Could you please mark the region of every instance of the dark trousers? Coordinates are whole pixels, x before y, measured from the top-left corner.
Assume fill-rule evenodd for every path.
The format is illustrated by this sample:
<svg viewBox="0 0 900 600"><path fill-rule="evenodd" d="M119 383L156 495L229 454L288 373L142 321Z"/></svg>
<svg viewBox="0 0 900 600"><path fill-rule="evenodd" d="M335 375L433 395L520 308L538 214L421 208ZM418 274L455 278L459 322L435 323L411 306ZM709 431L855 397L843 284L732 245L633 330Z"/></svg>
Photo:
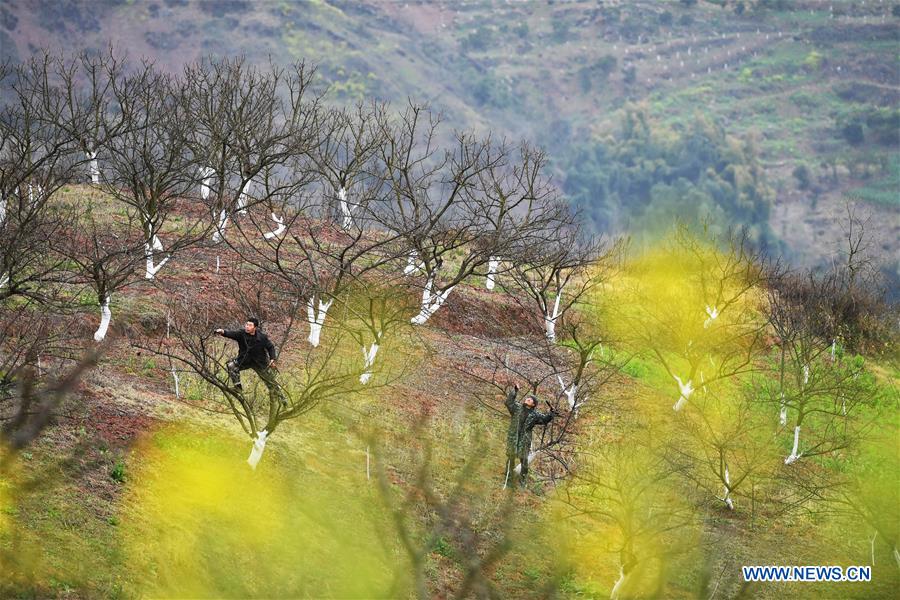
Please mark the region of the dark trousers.
<svg viewBox="0 0 900 600"><path fill-rule="evenodd" d="M521 463L521 467L519 477L519 485L524 488L526 485L528 469L528 454L523 455L525 456L507 455L506 466L504 473L505 479L505 483L515 485L515 478L516 476L514 472L517 463Z"/></svg>
<svg viewBox="0 0 900 600"><path fill-rule="evenodd" d="M238 359L231 359L226 366L232 383L236 386L241 386L241 380L240 371L250 369L254 370L266 386L269 392L270 402L280 401L283 405L287 403L277 379L277 371L273 368L267 366L263 367L255 365L245 365L238 362Z"/></svg>

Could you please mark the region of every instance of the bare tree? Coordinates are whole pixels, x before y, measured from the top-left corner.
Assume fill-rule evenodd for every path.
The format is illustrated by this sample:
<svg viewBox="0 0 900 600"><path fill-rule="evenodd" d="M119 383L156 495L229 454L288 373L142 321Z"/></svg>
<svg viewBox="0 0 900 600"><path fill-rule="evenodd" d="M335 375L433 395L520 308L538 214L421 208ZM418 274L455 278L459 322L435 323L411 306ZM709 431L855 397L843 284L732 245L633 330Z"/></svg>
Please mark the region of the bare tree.
<svg viewBox="0 0 900 600"><path fill-rule="evenodd" d="M316 138L310 130L316 126L319 98L311 95L310 86L314 72L300 62L285 70L271 65L264 69L249 66L243 58L218 60L210 59L191 64L185 68L184 81L187 90L186 119L191 124L189 146L198 163L198 182L201 195L211 206L215 225L213 241L222 240L227 220L236 212L243 212L251 206L279 195L284 197L300 177L296 172L285 174L279 169L293 157L309 153Z"/></svg>
<svg viewBox="0 0 900 600"><path fill-rule="evenodd" d="M761 413L754 411L753 390L742 395L721 382L702 386L692 398L692 410L681 413L677 429L672 431L669 458L683 468L681 472L688 479L731 510L735 510L735 501L738 496L748 497L747 488L760 489L773 480L778 468L776 449L769 424Z"/></svg>
<svg viewBox="0 0 900 600"><path fill-rule="evenodd" d="M0 84L8 85L9 93L0 111L0 300L14 296L22 296L45 303L50 300L50 283L59 279L61 260L49 250L50 241L60 236L71 215L52 199L60 188L73 178L81 164L79 140L86 125L84 116L76 112L73 116L69 98L77 91L69 87L71 71L77 68L75 63L43 53L22 64L0 66Z"/></svg>
<svg viewBox="0 0 900 600"><path fill-rule="evenodd" d="M697 387L751 372L757 368L753 361L762 345L766 322L761 316L760 300L756 291L764 284L765 275L759 257L753 251L745 232L730 233L721 243L721 249L699 238L681 224L662 249L649 252L632 263L623 310L619 316L622 327L631 331L635 345L648 349L651 355L677 384L679 395L673 409L678 412L685 406Z"/></svg>
<svg viewBox="0 0 900 600"><path fill-rule="evenodd" d="M380 125L384 139L379 157L384 176L384 191L372 206L372 218L377 224L401 237L408 252L407 275L421 271L425 276L419 313L411 319L414 324L424 324L445 301L454 288L490 262L492 256L511 256L518 240L487 229L490 218L513 213L507 202L525 211L529 194L536 194L535 203L541 196L528 184L539 181L538 176L530 177L533 167L530 163L524 167L511 164L509 148L488 138L480 139L471 134L457 132L451 149L441 152L437 145L439 118L423 106L410 104L396 123L383 119Z"/></svg>
<svg viewBox="0 0 900 600"><path fill-rule="evenodd" d="M92 204L86 206L82 201L73 203L78 219L70 224L65 235L52 242L52 249L66 259L67 280L73 285L89 285L100 307L101 321L93 337L98 343L105 338L112 318L111 301L113 294L134 283L138 265L145 259L144 239L142 227L133 213L126 214L106 212L108 208L94 196L87 201Z"/></svg>
<svg viewBox="0 0 900 600"><path fill-rule="evenodd" d="M812 274L803 275L780 273L772 276L772 284L768 289L768 317L778 341L777 355L771 366L772 377L759 381L760 395L766 402L780 407L779 426L787 426L790 419L793 423L793 444L791 452L785 459L785 464L792 464L802 456L815 456L843 449L855 442L859 434L854 413L872 400L862 358L845 356L843 347L839 352L835 340L830 343L821 334L821 322L828 309L830 278L818 278ZM810 439L801 450L801 430L805 425Z"/></svg>
<svg viewBox="0 0 900 600"><path fill-rule="evenodd" d="M372 163L383 141L382 130L377 126L385 107L374 102L371 106L360 103L352 109L330 109L322 111L319 122L313 131L318 137L318 142L312 145L311 159L321 180L325 199L323 203L324 213L323 218L339 223L343 230L349 230L354 227L354 212L358 217L364 212L378 185L378 174Z"/></svg>
<svg viewBox="0 0 900 600"><path fill-rule="evenodd" d="M504 249L507 254L489 256L485 281L488 290L494 289L497 277L503 272L528 261L559 236L559 232L577 220L546 176L547 158L542 150L522 141L516 155L509 149L510 156L505 160L489 166L477 174L479 194L467 200L472 202L471 210L481 222L479 226L482 233L477 243L487 251ZM500 269L504 258L508 265L506 269Z"/></svg>
<svg viewBox="0 0 900 600"><path fill-rule="evenodd" d="M452 593L454 598L500 598L500 593L490 576L500 561L513 549L515 541L512 530L515 519L513 496L506 494L493 511L486 507L479 510L481 504L494 505L494 500L484 496L474 483L478 479L472 476L482 465L484 447L478 448L466 454L464 465L455 475L446 490L435 481L432 446L421 422L414 428L412 439L425 440L424 447L412 465L412 477L404 489L395 490L388 478L388 467L385 463L386 451L371 436L368 443L373 449L375 477L382 500L386 505L412 572L414 593L417 598L429 598L433 595L428 588L426 578L426 560L440 540L449 545L463 558L461 562L462 578ZM499 523L496 529L484 531L478 522L489 509ZM401 594L399 577L395 582L392 595ZM401 571L400 576L405 579L406 573ZM417 518L424 512L425 519Z"/></svg>
<svg viewBox="0 0 900 600"><path fill-rule="evenodd" d="M543 320L545 337L552 343L556 341L556 325L563 322L567 311L603 282L605 272L614 262L623 249L625 242L619 241L608 248L599 240L586 237L572 216L565 221L557 220L556 229L549 232L546 239L533 243L522 253L522 260L516 262L511 272L516 286L539 310ZM564 300L564 291L569 288Z"/></svg>
<svg viewBox="0 0 900 600"><path fill-rule="evenodd" d="M356 354L349 352L343 336L337 334L317 352L292 360L290 350L297 341L296 330L298 310L305 295L304 289L279 287L277 277L248 265L236 277L230 302L222 302L208 297L202 289L183 290L169 290L170 337L161 339L139 338L132 339L132 345L170 360L196 375L214 397L222 398L221 402L213 400L214 411L233 416L254 443L249 463L254 467L262 455L268 440L281 423L302 416L324 401L346 402L359 388L359 379L364 370ZM278 383L279 395L285 401L260 402L255 393L246 393L232 386L226 375L226 364L230 350L213 331L231 318L228 314L239 308L258 314L269 324L283 367Z"/></svg>
<svg viewBox="0 0 900 600"><path fill-rule="evenodd" d="M160 238L178 203L196 187L195 160L188 146L190 121L185 100L185 86L170 76L157 72L151 64L145 62L131 73L118 76L111 83L112 93L121 112L120 120L125 123L119 135L108 135L104 149L106 167L101 189L135 212L143 232L145 259L145 279L151 279L176 252L196 243L206 235L209 228L202 217L193 219L183 211L177 223L171 224L165 232L171 237L164 259L158 260L165 250Z"/></svg>
<svg viewBox="0 0 900 600"><path fill-rule="evenodd" d="M698 527L693 508L684 501L677 487L677 476L683 466L666 458L663 449L655 446L648 434L646 442L630 434L627 439L587 445L582 465L561 500L566 508L567 524L570 531L592 532L604 549L618 556L619 577L613 585L610 599L663 596L670 565L681 555L694 547L692 531Z"/></svg>

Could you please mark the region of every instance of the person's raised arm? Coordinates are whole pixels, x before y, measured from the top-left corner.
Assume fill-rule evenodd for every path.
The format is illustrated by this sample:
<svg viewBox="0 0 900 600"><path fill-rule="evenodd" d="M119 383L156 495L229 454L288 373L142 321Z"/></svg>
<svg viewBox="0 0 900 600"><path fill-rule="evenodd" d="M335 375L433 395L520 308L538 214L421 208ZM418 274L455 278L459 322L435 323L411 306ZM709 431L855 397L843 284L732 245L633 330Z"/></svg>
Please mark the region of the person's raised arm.
<svg viewBox="0 0 900 600"><path fill-rule="evenodd" d="M239 335L242 332L238 330L225 330L220 328L215 330L215 333L219 335L230 339L237 340Z"/></svg>
<svg viewBox="0 0 900 600"><path fill-rule="evenodd" d="M505 402L505 405L510 413L510 414L514 414L515 410L516 401L515 401L519 388L518 384L515 384L514 388L508 392Z"/></svg>
<svg viewBox="0 0 900 600"><path fill-rule="evenodd" d="M551 410L547 412L536 410L534 412L534 422L541 425L548 424L557 414L551 406Z"/></svg>

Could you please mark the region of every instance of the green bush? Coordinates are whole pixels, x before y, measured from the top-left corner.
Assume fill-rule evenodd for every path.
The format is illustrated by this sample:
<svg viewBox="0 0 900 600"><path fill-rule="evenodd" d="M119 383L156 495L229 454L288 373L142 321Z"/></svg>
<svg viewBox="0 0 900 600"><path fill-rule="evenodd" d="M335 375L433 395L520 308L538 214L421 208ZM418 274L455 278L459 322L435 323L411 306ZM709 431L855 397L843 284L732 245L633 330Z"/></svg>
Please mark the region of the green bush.
<svg viewBox="0 0 900 600"><path fill-rule="evenodd" d="M124 462L120 459L119 461L118 459L109 473L110 477L115 481L120 484L124 484L126 480L125 466Z"/></svg>

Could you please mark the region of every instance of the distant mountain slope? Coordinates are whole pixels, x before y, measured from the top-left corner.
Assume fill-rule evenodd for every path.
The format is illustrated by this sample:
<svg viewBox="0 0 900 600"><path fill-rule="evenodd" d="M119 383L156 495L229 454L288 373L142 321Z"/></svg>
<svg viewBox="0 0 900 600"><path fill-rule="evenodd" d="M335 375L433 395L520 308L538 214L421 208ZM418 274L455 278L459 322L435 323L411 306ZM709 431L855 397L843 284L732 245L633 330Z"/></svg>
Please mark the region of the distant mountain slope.
<svg viewBox="0 0 900 600"><path fill-rule="evenodd" d="M431 101L454 126L494 130L499 135L529 138L549 149L562 190L585 205L586 215L599 214L600 191L583 183L602 180L576 154L606 144L622 124L625 106L639 106L659 135L676 136L696 125L700 114L738 141L755 143L766 184L772 189L771 210L751 213L768 222L745 223L769 229L796 262L822 261L840 235L839 209L847 196L862 199L872 213L881 253L895 264L900 247L898 153L900 74L897 63L899 10L887 2L779 1L494 2L221 0L6 0L0 9L0 50L4 57L23 58L42 46L100 49L111 43L135 57L146 56L176 72L185 61L208 55L244 53L253 61L285 62L303 58L318 65L322 82L330 84L335 101L350 102L373 96L399 103L408 98ZM646 222L652 215L614 210L596 226L615 229ZM721 202L718 209L732 222L747 219L747 211L730 212Z"/></svg>

